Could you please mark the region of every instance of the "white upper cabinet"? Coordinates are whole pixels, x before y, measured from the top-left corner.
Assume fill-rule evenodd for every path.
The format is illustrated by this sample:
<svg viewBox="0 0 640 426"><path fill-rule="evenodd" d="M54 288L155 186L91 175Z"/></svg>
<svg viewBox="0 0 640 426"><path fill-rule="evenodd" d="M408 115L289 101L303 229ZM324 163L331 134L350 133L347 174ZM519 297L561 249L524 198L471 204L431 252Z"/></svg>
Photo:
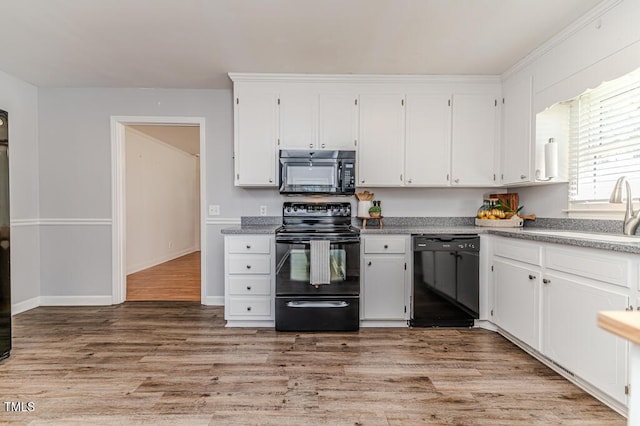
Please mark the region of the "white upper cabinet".
<svg viewBox="0 0 640 426"><path fill-rule="evenodd" d="M358 186L401 186L403 182L404 138L404 96L400 94L364 94L360 96L359 115L359 148L357 182Z"/></svg>
<svg viewBox="0 0 640 426"><path fill-rule="evenodd" d="M321 93L319 96L319 121L318 144L317 148L321 149L336 150L356 150L358 112L357 95L338 93Z"/></svg>
<svg viewBox="0 0 640 426"><path fill-rule="evenodd" d="M355 150L357 154L357 185L361 187L484 187L496 185L500 155L498 147L499 137L500 105L496 105L500 90L500 78L483 77L377 76L329 76L246 74L231 74L236 100L234 121L235 131L235 184L239 186L277 186L278 156L280 149Z"/></svg>
<svg viewBox="0 0 640 426"><path fill-rule="evenodd" d="M318 94L301 90L281 92L279 98L279 149L317 149L317 134Z"/></svg>
<svg viewBox="0 0 640 426"><path fill-rule="evenodd" d="M404 183L408 186L446 186L449 182L451 150L451 99L449 94L408 94L406 98L405 155L405 170Z"/></svg>
<svg viewBox="0 0 640 426"><path fill-rule="evenodd" d="M250 89L246 90L237 88L235 92L234 113L234 161L235 171L234 182L236 186L277 186L276 170L277 158L276 140L277 136L277 96L275 91Z"/></svg>
<svg viewBox="0 0 640 426"><path fill-rule="evenodd" d="M281 91L279 98L279 149L308 149L331 150L355 150L357 135L357 96L352 94L332 93L320 93L309 91L305 88L298 91Z"/></svg>
<svg viewBox="0 0 640 426"><path fill-rule="evenodd" d="M453 106L452 117L452 149L451 182L452 186L495 186L495 160L497 109L497 97L492 94L454 94L452 102Z"/></svg>
<svg viewBox="0 0 640 426"><path fill-rule="evenodd" d="M506 185L532 182L535 178L532 174L532 156L531 133L532 111L532 77L528 75L515 75L503 83L503 108L501 156L502 162L501 183Z"/></svg>

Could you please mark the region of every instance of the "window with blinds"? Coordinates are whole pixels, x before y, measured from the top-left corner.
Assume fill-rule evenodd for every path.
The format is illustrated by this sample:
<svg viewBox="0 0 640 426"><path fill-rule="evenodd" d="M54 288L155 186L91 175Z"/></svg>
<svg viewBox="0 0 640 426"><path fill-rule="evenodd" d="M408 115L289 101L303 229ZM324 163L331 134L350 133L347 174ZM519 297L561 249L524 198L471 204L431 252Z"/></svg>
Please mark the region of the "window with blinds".
<svg viewBox="0 0 640 426"><path fill-rule="evenodd" d="M576 204L584 202L607 201L617 179L623 175L627 177L632 187L640 192L640 70L613 81L605 83L573 100L570 107L569 172L569 201Z"/></svg>

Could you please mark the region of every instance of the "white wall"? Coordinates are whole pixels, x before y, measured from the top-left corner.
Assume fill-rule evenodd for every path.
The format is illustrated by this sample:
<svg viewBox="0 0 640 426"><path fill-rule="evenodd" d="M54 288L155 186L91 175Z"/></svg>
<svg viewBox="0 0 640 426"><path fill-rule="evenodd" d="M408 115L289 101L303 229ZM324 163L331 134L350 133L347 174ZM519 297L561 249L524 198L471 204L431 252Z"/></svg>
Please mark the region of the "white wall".
<svg viewBox="0 0 640 426"><path fill-rule="evenodd" d="M37 88L0 71L0 109L6 110L9 115L10 195L11 239L11 295L14 314L32 307L37 306L40 293L39 271L40 267L40 238L38 224L38 112L37 108L38 100Z"/></svg>
<svg viewBox="0 0 640 426"><path fill-rule="evenodd" d="M198 159L190 154L126 126L125 130L126 198L126 272L130 274L176 258L198 250L198 241L197 226L199 219L199 191L197 179L197 167Z"/></svg>
<svg viewBox="0 0 640 426"><path fill-rule="evenodd" d="M602 82L619 77L640 67L640 26L637 19L640 15L640 0L624 0L600 14L584 18L574 27L561 34L561 42L541 48L505 74L508 78L519 73L533 75L533 108L534 114L550 107L557 102L573 98L588 89L596 87ZM568 213L561 211L567 208L567 184L554 184L550 186L512 189L520 194L520 199L529 211L543 217L566 217ZM604 2L603 6L609 6L614 2Z"/></svg>

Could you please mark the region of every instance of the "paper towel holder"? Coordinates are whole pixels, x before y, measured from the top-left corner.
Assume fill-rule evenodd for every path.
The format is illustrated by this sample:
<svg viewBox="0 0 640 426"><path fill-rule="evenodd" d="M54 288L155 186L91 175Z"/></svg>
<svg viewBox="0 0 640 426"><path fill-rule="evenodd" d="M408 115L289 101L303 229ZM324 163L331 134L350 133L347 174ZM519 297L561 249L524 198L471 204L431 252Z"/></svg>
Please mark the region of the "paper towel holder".
<svg viewBox="0 0 640 426"><path fill-rule="evenodd" d="M548 142L544 146L544 152L545 174L547 177L543 179L539 178L540 174L540 169L536 169L536 181L544 181L542 182L550 181L558 176L558 165L557 161L558 157L557 145L554 138L549 138Z"/></svg>

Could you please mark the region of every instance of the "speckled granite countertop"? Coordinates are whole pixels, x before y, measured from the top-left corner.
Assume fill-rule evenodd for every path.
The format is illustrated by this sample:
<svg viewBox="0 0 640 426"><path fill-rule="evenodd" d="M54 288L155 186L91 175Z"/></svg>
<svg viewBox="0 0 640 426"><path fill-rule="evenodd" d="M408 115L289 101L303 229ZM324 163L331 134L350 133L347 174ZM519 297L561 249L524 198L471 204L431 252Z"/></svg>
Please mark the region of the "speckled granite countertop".
<svg viewBox="0 0 640 426"><path fill-rule="evenodd" d="M222 229L221 232L223 234L274 234L277 228L281 227L281 224L273 224L251 225L244 225L232 227Z"/></svg>
<svg viewBox="0 0 640 426"><path fill-rule="evenodd" d="M387 226L386 224L380 229L376 226L367 225L367 228L360 228L360 232L367 235L372 234L477 234L486 233L488 228L479 227L467 225L428 225L424 226L418 225L393 225Z"/></svg>
<svg viewBox="0 0 640 426"><path fill-rule="evenodd" d="M537 241L608 250L631 253L640 254L640 236L625 236L621 234L607 234L582 231L572 231L553 229L535 228L531 227L522 229L513 229L503 228L501 229L491 228L488 232L493 235Z"/></svg>
<svg viewBox="0 0 640 426"><path fill-rule="evenodd" d="M383 228L379 229L376 222L369 224L366 229L360 227L362 235L409 234L487 234L520 239L631 253L640 254L640 236L624 236L616 230L621 227L619 221L598 221L559 219L548 219L536 220L536 226L527 226L523 228L504 228L478 227L473 225L473 218L392 218L388 221L385 217ZM258 217L242 217L241 226L226 228L220 231L224 234L274 234L277 228L281 226L281 218L275 217L262 218Z"/></svg>

